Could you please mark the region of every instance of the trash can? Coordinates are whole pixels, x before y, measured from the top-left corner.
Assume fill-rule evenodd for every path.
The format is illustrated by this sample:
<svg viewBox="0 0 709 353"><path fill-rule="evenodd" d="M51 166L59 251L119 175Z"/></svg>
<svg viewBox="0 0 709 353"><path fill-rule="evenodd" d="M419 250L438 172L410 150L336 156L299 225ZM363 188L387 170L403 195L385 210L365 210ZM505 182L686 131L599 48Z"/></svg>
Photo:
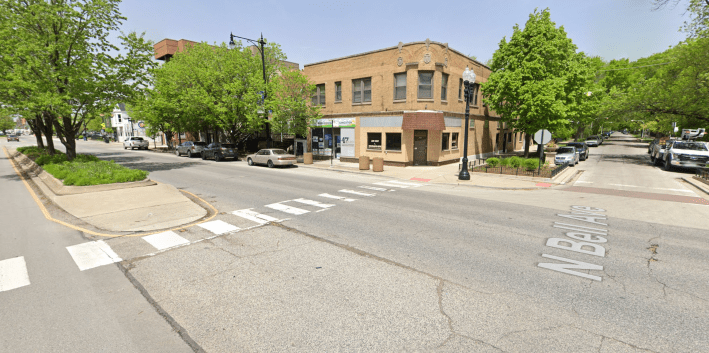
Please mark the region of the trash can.
<svg viewBox="0 0 709 353"><path fill-rule="evenodd" d="M359 170L369 170L369 168L370 160L368 156L360 156L359 159Z"/></svg>
<svg viewBox="0 0 709 353"><path fill-rule="evenodd" d="M303 160L304 164L313 164L313 157L312 152L305 152L303 156Z"/></svg>
<svg viewBox="0 0 709 353"><path fill-rule="evenodd" d="M374 172L383 172L383 166L384 166L383 162L384 162L382 157L377 157L373 158L372 168Z"/></svg>

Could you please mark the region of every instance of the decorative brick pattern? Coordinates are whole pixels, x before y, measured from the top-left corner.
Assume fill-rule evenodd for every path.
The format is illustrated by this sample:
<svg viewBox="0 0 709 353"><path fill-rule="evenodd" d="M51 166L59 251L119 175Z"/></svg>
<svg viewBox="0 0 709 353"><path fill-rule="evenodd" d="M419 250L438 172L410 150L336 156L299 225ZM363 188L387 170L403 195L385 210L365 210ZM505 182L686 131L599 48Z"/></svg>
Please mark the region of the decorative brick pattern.
<svg viewBox="0 0 709 353"><path fill-rule="evenodd" d="M406 112L403 117L402 130L426 130L441 131L445 130L445 124L443 112Z"/></svg>

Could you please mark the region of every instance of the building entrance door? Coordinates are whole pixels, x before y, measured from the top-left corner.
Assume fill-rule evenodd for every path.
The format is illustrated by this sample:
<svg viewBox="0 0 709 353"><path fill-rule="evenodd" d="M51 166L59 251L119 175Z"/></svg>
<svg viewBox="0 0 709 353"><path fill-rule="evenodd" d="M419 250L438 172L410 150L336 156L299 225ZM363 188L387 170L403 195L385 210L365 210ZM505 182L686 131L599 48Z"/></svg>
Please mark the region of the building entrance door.
<svg viewBox="0 0 709 353"><path fill-rule="evenodd" d="M414 156L413 165L427 165L427 130L414 130Z"/></svg>

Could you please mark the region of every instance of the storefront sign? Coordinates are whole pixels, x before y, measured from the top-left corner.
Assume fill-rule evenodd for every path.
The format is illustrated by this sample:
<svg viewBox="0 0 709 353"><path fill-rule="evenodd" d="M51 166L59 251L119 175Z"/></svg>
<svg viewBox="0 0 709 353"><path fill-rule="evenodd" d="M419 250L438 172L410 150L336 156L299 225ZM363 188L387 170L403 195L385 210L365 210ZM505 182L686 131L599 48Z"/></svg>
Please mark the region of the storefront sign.
<svg viewBox="0 0 709 353"><path fill-rule="evenodd" d="M335 119L319 119L314 122L313 128L333 128L356 127L356 118L337 118Z"/></svg>

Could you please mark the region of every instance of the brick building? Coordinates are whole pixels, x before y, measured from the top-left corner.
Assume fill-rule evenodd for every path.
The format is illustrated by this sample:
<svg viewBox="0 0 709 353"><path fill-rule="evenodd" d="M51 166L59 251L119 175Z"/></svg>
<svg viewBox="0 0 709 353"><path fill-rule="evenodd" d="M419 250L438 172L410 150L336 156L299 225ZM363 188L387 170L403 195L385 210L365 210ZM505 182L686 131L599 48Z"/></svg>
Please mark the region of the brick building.
<svg viewBox="0 0 709 353"><path fill-rule="evenodd" d="M360 156L383 157L386 164L403 166L416 165L438 165L458 162L463 156L464 118L465 107L462 74L467 66L476 73L475 97L470 108L470 124L468 142L468 158L487 157L499 150L509 151L523 148L523 134L500 129L499 116L483 105L478 84L486 81L491 72L488 67L451 48L446 44L427 40L423 42L414 42L355 55L304 65L303 73L316 85L311 104L321 106L322 118L315 122L307 143L315 156L329 156L332 152L343 161L356 161Z"/></svg>

